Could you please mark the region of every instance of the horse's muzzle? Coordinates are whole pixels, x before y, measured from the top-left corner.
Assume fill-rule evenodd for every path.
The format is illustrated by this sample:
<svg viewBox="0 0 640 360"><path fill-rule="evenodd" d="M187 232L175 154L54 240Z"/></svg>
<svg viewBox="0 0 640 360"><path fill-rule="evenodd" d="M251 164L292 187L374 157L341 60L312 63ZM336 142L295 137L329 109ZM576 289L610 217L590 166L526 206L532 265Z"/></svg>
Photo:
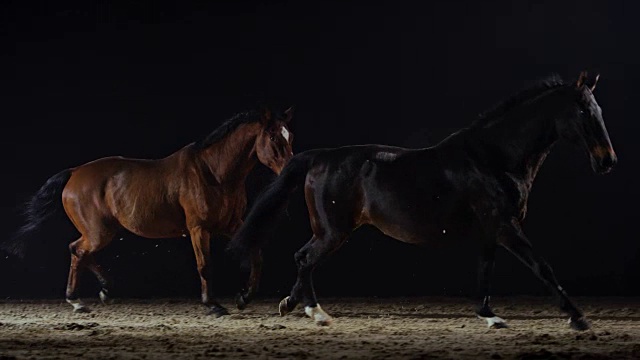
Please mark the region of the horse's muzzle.
<svg viewBox="0 0 640 360"><path fill-rule="evenodd" d="M591 153L591 162L592 168L596 173L601 174L605 174L610 172L617 163L617 157L615 153L611 147L596 146Z"/></svg>

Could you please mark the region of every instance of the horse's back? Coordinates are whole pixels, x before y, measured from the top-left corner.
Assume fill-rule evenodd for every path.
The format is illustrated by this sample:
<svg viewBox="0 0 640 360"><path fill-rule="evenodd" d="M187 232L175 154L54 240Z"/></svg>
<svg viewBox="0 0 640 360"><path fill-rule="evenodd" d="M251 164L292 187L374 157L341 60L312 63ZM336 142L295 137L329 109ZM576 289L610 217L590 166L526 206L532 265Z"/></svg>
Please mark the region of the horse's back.
<svg viewBox="0 0 640 360"><path fill-rule="evenodd" d="M335 148L314 150L314 164L335 167L347 167L358 168L364 165L368 161L375 161L390 162L407 153L413 152L416 150L399 147L383 145L371 144L369 145L354 145Z"/></svg>
<svg viewBox="0 0 640 360"><path fill-rule="evenodd" d="M458 228L468 228L469 214L463 207L465 194L456 187L456 174L464 173L462 167L466 166L461 154L442 147L419 149L409 149L390 146L373 145L338 148L328 151L316 157L315 165L309 175L312 179L313 200L308 195L306 199L314 202L312 207L326 209L326 216L339 227L345 228L368 224L374 225L386 234L403 241L413 243L421 243L443 237L454 237ZM323 201L322 207L317 206L317 201Z"/></svg>
<svg viewBox="0 0 640 360"><path fill-rule="evenodd" d="M91 161L71 169L73 173L82 174L82 176L99 176L133 168L147 168L152 166L159 160L154 160L131 158L120 156L108 156L110 157L105 157Z"/></svg>
<svg viewBox="0 0 640 360"><path fill-rule="evenodd" d="M164 172L162 166L158 160L135 159L118 156L106 157L92 161L71 169L72 174L66 188L76 188L80 189L84 188L101 189L107 186L111 182L124 178L130 181L136 178L147 178L148 181L153 182L154 175L157 176Z"/></svg>
<svg viewBox="0 0 640 360"><path fill-rule="evenodd" d="M356 145L316 151L305 182L305 195L312 217L318 221L311 221L316 233L322 231L320 227L325 229L336 228L340 231L348 231L367 221L365 212L368 194L367 181L376 175L378 165L392 163L415 150L397 147L380 145Z"/></svg>

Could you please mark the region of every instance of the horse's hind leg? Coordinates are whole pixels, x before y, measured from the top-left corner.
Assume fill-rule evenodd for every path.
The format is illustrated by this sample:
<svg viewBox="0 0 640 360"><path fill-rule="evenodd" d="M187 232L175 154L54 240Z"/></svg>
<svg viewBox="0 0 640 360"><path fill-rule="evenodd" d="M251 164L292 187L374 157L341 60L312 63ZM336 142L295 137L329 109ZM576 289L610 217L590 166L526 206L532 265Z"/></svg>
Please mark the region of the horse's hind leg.
<svg viewBox="0 0 640 360"><path fill-rule="evenodd" d="M494 244L486 246L482 251L479 260L478 277L478 290L481 300L481 305L475 310L478 317L485 320L490 328L506 328L507 326L504 320L494 314L490 306L490 294L491 276L493 271L495 255L495 245Z"/></svg>
<svg viewBox="0 0 640 360"><path fill-rule="evenodd" d="M83 269L85 268L90 257L90 245L86 238L82 236L77 240L69 245L69 249L71 254L71 261L66 292L66 301L73 306L73 310L77 313L90 312L89 308L85 306L81 299L80 300L77 293L78 291L78 284L80 275Z"/></svg>
<svg viewBox="0 0 640 360"><path fill-rule="evenodd" d="M95 243L90 242L87 237L83 235L76 241L69 245L71 256L71 262L66 293L66 301L73 306L74 312L90 312L89 308L78 298L78 283L81 272L86 268L90 269L96 276L100 282L102 287L100 294L101 300L106 301L106 297L110 284L109 278L95 261L94 254L99 250L108 244L111 238L107 241L103 241Z"/></svg>
<svg viewBox="0 0 640 360"><path fill-rule="evenodd" d="M93 254L88 254L90 255L85 255L86 265L92 272L95 275L101 286L101 289L99 293L99 297L102 303L106 305L112 303L112 299L109 297L109 293L112 287L112 279L96 261Z"/></svg>
<svg viewBox="0 0 640 360"><path fill-rule="evenodd" d="M327 232L322 237L314 235L309 242L298 251L295 255L295 259L298 269L298 277L290 295L281 301L279 307L280 315L283 316L294 309L298 303L302 302L305 307L305 313L315 321L319 325L329 325L332 320L330 316L323 311L317 301L312 280L312 272L317 265L331 253L335 251L343 244L347 237L347 234Z"/></svg>

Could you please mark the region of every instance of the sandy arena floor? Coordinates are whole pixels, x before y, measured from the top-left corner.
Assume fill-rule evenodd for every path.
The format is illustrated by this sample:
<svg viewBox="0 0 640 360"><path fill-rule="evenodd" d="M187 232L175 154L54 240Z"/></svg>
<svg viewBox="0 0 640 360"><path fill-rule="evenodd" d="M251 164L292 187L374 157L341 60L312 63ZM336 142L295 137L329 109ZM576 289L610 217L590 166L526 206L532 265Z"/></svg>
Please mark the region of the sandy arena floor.
<svg viewBox="0 0 640 360"><path fill-rule="evenodd" d="M473 316L471 303L462 298L326 299L320 304L335 318L331 327L318 327L298 309L286 317L277 315L277 299L258 300L242 313L231 307L231 299L223 299L232 315L218 319L205 315L205 309L194 299L120 300L109 306L92 303L94 312L87 314L73 314L69 305L60 301L5 301L0 303L0 359L64 359L76 356L101 359L227 358L266 359L274 358L333 359L358 358L426 359L447 358L531 359L568 358L574 359L627 358L640 358L640 299L618 298L576 298L593 324L593 331L579 333L569 329L565 318L554 308L550 298L494 298L494 311L508 321L510 328L498 330L487 328L484 322Z"/></svg>

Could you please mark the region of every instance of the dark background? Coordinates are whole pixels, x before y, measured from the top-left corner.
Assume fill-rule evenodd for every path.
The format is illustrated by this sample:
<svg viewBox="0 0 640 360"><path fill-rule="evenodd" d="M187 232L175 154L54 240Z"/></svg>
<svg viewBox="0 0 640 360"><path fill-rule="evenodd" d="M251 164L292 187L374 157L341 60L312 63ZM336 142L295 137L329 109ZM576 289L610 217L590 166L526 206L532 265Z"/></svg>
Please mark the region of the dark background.
<svg viewBox="0 0 640 360"><path fill-rule="evenodd" d="M227 118L264 100L282 108L296 105L294 151L354 144L378 143L410 147L428 147L471 121L482 111L552 71L572 82L583 69L602 74L596 93L620 163L609 176L594 175L582 150L560 142L543 165L532 191L525 230L540 253L544 254L568 292L575 295L638 295L640 274L637 204L640 199L637 184L639 77L637 2L628 1L548 1L544 2L423 1L413 5L311 2L178 2L170 7L157 2L126 1L121 3L84 1L74 5L17 1L0 3L0 105L2 171L0 236L6 237L21 224L16 208L56 172L108 155L147 158L161 158L212 131ZM320 296L468 295L474 290L476 258L455 248L419 248L389 239L373 228L363 228L315 273L316 289ZM98 259L114 275L119 296L144 297L181 296L199 298L199 281L188 239L145 240L128 236L105 249ZM42 234L44 245L21 262L11 256L0 258L0 297L63 297L69 260L65 241L77 238L70 229ZM302 193L296 192L290 203L288 212L266 250L262 296L287 294L296 277L293 254L311 235ZM498 250L495 294L546 294L546 289L506 251ZM213 258L218 279L214 286L219 295L232 295L237 287L236 267L223 255L224 239L215 239ZM249 180L251 198L274 176L260 165ZM84 296L95 296L99 286L88 273L82 284Z"/></svg>

